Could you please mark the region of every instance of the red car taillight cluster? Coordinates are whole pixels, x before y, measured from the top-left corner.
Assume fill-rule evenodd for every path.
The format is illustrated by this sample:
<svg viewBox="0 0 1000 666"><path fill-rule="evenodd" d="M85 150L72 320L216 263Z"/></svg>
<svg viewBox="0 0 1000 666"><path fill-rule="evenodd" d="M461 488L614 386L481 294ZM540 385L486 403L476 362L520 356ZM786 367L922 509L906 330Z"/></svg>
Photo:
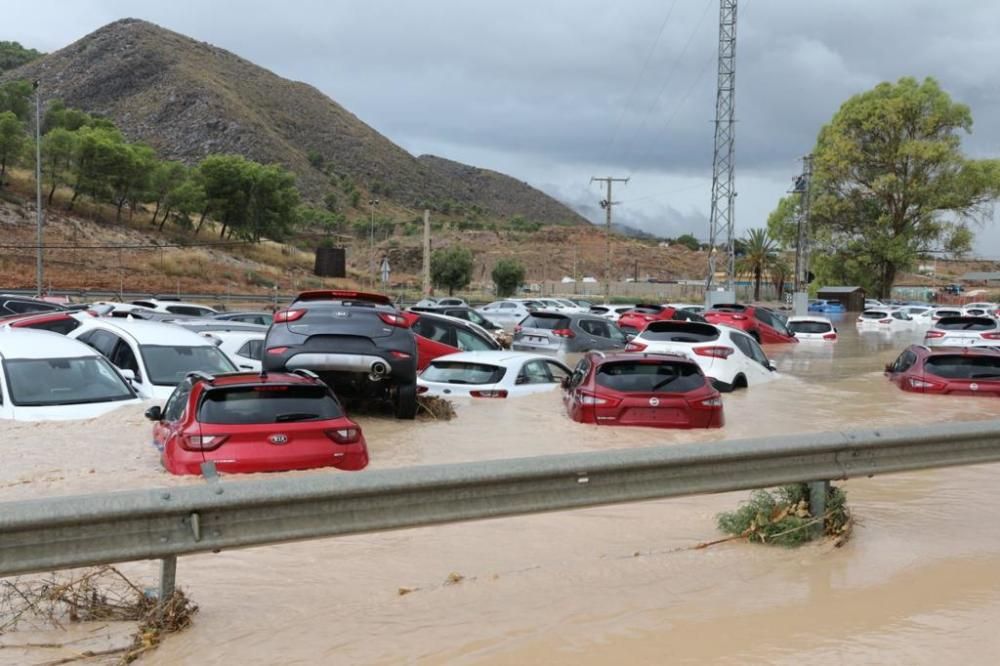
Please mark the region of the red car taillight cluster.
<svg viewBox="0 0 1000 666"><path fill-rule="evenodd" d="M600 397L592 393L580 390L577 394L577 398L582 405L592 406L615 407L622 401L616 399Z"/></svg>
<svg viewBox="0 0 1000 666"><path fill-rule="evenodd" d="M921 378L910 377L906 380L912 388L922 390L930 389L935 390L943 388L946 384Z"/></svg>
<svg viewBox="0 0 1000 666"><path fill-rule="evenodd" d="M630 352L640 352L645 350L648 345L639 342L631 341L626 344L625 351Z"/></svg>
<svg viewBox="0 0 1000 666"><path fill-rule="evenodd" d="M724 346L708 346L706 347L694 347L693 350L697 355L702 356L724 359L726 359L736 351L733 348Z"/></svg>
<svg viewBox="0 0 1000 666"><path fill-rule="evenodd" d="M377 314L383 322L394 327L405 328L409 328L410 325L406 318L399 314L388 312L381 312Z"/></svg>
<svg viewBox="0 0 1000 666"><path fill-rule="evenodd" d="M981 333L981 337L988 340L1000 340L1000 333L996 332L990 332L988 333Z"/></svg>
<svg viewBox="0 0 1000 666"><path fill-rule="evenodd" d="M470 391L470 396L478 398L508 398L508 391L504 389L495 389L493 390L474 390Z"/></svg>
<svg viewBox="0 0 1000 666"><path fill-rule="evenodd" d="M215 434L211 435L185 435L182 439L182 444L184 448L194 451L208 451L216 449L224 443L229 437L229 435L221 434Z"/></svg>
<svg viewBox="0 0 1000 666"><path fill-rule="evenodd" d="M838 337L836 332L830 332L830 333L823 334L822 339L827 340L837 340L837 336Z"/></svg>
<svg viewBox="0 0 1000 666"><path fill-rule="evenodd" d="M566 338L571 338L576 337L572 330L568 329L556 329L552 330L553 334L559 337Z"/></svg>
<svg viewBox="0 0 1000 666"><path fill-rule="evenodd" d="M938 338L944 337L945 333L940 331L930 330L925 333L925 339Z"/></svg>
<svg viewBox="0 0 1000 666"><path fill-rule="evenodd" d="M327 437L338 444L350 444L357 443L361 437L361 429L356 427L341 428L331 429L324 431Z"/></svg>
<svg viewBox="0 0 1000 666"><path fill-rule="evenodd" d="M274 323L286 323L295 321L303 317L308 312L304 309L286 309L275 312L273 319Z"/></svg>

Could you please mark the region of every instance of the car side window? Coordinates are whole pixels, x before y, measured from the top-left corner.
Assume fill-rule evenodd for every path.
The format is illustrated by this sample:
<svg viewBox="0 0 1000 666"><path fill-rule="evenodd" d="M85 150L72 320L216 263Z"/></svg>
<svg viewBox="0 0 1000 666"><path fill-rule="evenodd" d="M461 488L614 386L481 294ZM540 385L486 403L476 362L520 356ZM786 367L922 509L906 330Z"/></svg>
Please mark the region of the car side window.
<svg viewBox="0 0 1000 666"><path fill-rule="evenodd" d="M171 422L175 422L181 419L184 413L189 395L192 387L190 381L182 381L171 395L164 407L163 412L163 420Z"/></svg>
<svg viewBox="0 0 1000 666"><path fill-rule="evenodd" d="M262 356L264 340L250 340L245 342L236 353L240 356L254 360L261 360Z"/></svg>
<svg viewBox="0 0 1000 666"><path fill-rule="evenodd" d="M137 380L142 381L137 359L132 349L129 344L119 338L110 356L108 357L112 364L123 370L127 369L133 371Z"/></svg>
<svg viewBox="0 0 1000 666"><path fill-rule="evenodd" d="M456 328L454 332L456 339L455 347L456 346L463 351L488 351L494 348L478 336L468 331L461 328Z"/></svg>
<svg viewBox="0 0 1000 666"><path fill-rule="evenodd" d="M906 350L897 358L892 367L892 372L898 373L906 371L913 366L917 359L916 355L912 351Z"/></svg>
<svg viewBox="0 0 1000 666"><path fill-rule="evenodd" d="M770 367L768 358L756 341L745 336L740 336L746 338L744 342L749 346L751 358L766 368Z"/></svg>
<svg viewBox="0 0 1000 666"><path fill-rule="evenodd" d="M119 338L115 335L103 330L95 330L84 339L83 335L80 339L109 359Z"/></svg>
<svg viewBox="0 0 1000 666"><path fill-rule="evenodd" d="M597 336L601 336L601 332L598 326L597 327L598 322L584 319L579 321L578 324L581 330L591 335Z"/></svg>
<svg viewBox="0 0 1000 666"><path fill-rule="evenodd" d="M569 384L568 388L574 388L578 386L582 383L590 369L590 362L586 359L581 359L575 368L570 378Z"/></svg>
<svg viewBox="0 0 1000 666"><path fill-rule="evenodd" d="M561 365L555 362L547 360L543 362L546 366L551 377L552 377L552 381L557 383L570 376L571 373Z"/></svg>
<svg viewBox="0 0 1000 666"><path fill-rule="evenodd" d="M529 384L544 384L556 382L550 375L546 364L540 360L528 361L523 365L516 381L518 385Z"/></svg>

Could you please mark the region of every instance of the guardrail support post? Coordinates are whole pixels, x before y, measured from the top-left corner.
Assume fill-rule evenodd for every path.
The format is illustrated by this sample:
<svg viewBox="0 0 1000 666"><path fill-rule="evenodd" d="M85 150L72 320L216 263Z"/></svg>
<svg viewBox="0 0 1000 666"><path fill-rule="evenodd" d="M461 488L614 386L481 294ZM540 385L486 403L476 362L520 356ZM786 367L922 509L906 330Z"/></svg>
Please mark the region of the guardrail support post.
<svg viewBox="0 0 1000 666"><path fill-rule="evenodd" d="M830 481L813 481L808 483L810 512L813 518L821 518L826 512L826 502L830 489ZM824 528L824 524L825 520L819 520L813 527L813 532L818 535L822 535Z"/></svg>
<svg viewBox="0 0 1000 666"><path fill-rule="evenodd" d="M159 595L158 599L161 604L170 599L173 595L175 590L177 557L174 555L169 555L161 559L159 590L158 591Z"/></svg>

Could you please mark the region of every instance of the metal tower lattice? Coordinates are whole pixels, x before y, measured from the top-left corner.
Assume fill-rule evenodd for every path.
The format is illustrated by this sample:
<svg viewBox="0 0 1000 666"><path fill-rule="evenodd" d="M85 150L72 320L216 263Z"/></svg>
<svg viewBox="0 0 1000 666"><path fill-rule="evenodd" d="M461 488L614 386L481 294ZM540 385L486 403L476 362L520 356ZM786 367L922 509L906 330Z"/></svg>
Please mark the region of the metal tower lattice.
<svg viewBox="0 0 1000 666"><path fill-rule="evenodd" d="M716 256L719 243L725 242L727 261L725 268L727 287L731 292L734 288L735 265L734 246L734 156L735 122L734 115L737 0L720 0L718 69L713 166L712 196L710 217L709 264L706 291L711 290L716 268Z"/></svg>

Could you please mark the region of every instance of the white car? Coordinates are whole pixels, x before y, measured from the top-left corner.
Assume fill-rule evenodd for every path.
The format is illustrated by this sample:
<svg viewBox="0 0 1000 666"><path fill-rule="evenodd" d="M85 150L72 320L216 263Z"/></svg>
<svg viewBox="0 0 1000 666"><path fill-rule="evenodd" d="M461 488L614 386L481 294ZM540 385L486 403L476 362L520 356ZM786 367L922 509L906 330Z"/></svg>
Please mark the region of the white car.
<svg viewBox="0 0 1000 666"><path fill-rule="evenodd" d="M198 333L203 337L211 341L241 370L259 372L261 368L261 362L266 335L266 331L204 331Z"/></svg>
<svg viewBox="0 0 1000 666"><path fill-rule="evenodd" d="M618 304L603 304L599 305L595 305L590 308L591 313L602 317L616 323L617 323L623 313L633 310L636 306L635 304L622 305Z"/></svg>
<svg viewBox="0 0 1000 666"><path fill-rule="evenodd" d="M887 306L879 300L875 299L865 299L865 310L872 309L883 308Z"/></svg>
<svg viewBox="0 0 1000 666"><path fill-rule="evenodd" d="M924 344L928 346L948 346L959 347L982 346L1000 346L1000 322L994 318L989 316L972 317L968 316L942 317L925 333Z"/></svg>
<svg viewBox="0 0 1000 666"><path fill-rule="evenodd" d="M963 308L959 306L943 306L931 310L929 314L929 318L932 324L945 317L957 317L965 315Z"/></svg>
<svg viewBox="0 0 1000 666"><path fill-rule="evenodd" d="M800 341L836 341L838 337L837 331L830 319L820 316L807 315L805 316L793 316L788 318L786 326L793 335Z"/></svg>
<svg viewBox="0 0 1000 666"><path fill-rule="evenodd" d="M963 314L967 316L981 316L994 317L998 307L996 303L982 302L967 303L963 308Z"/></svg>
<svg viewBox="0 0 1000 666"><path fill-rule="evenodd" d="M139 396L146 399L167 400L176 386L189 372L198 371L214 374L238 371L235 366L210 340L174 324L128 319L89 318L67 335L85 343L105 356L128 377L131 372L131 382Z"/></svg>
<svg viewBox="0 0 1000 666"><path fill-rule="evenodd" d="M693 321L666 320L652 322L627 345L626 351L655 353L659 352L683 354L696 362L718 390L726 392L770 381L776 378L775 366L752 337L734 328Z"/></svg>
<svg viewBox="0 0 1000 666"><path fill-rule="evenodd" d="M133 301L131 304L158 312L162 312L184 316L205 317L211 317L219 312L213 308L199 304L166 299L146 299Z"/></svg>
<svg viewBox="0 0 1000 666"><path fill-rule="evenodd" d="M505 300L494 302L476 309L492 322L502 327L509 332L513 331L514 327L530 314L531 312L524 302L515 300Z"/></svg>
<svg viewBox="0 0 1000 666"><path fill-rule="evenodd" d="M877 309L867 309L861 313L857 319L857 326L859 330L873 330L888 331L909 330L915 327L915 322L907 313L900 309L888 308L881 308Z"/></svg>
<svg viewBox="0 0 1000 666"><path fill-rule="evenodd" d="M125 405L139 403L140 399L123 375L102 356L84 344L53 332L28 329L0 328L0 418L26 421L88 419L99 416Z"/></svg>
<svg viewBox="0 0 1000 666"><path fill-rule="evenodd" d="M423 395L449 398L464 397L503 398L520 396L547 391L558 388L563 380L571 375L570 368L549 356L528 353L505 351L480 351L456 353L436 358L417 377L418 393Z"/></svg>

